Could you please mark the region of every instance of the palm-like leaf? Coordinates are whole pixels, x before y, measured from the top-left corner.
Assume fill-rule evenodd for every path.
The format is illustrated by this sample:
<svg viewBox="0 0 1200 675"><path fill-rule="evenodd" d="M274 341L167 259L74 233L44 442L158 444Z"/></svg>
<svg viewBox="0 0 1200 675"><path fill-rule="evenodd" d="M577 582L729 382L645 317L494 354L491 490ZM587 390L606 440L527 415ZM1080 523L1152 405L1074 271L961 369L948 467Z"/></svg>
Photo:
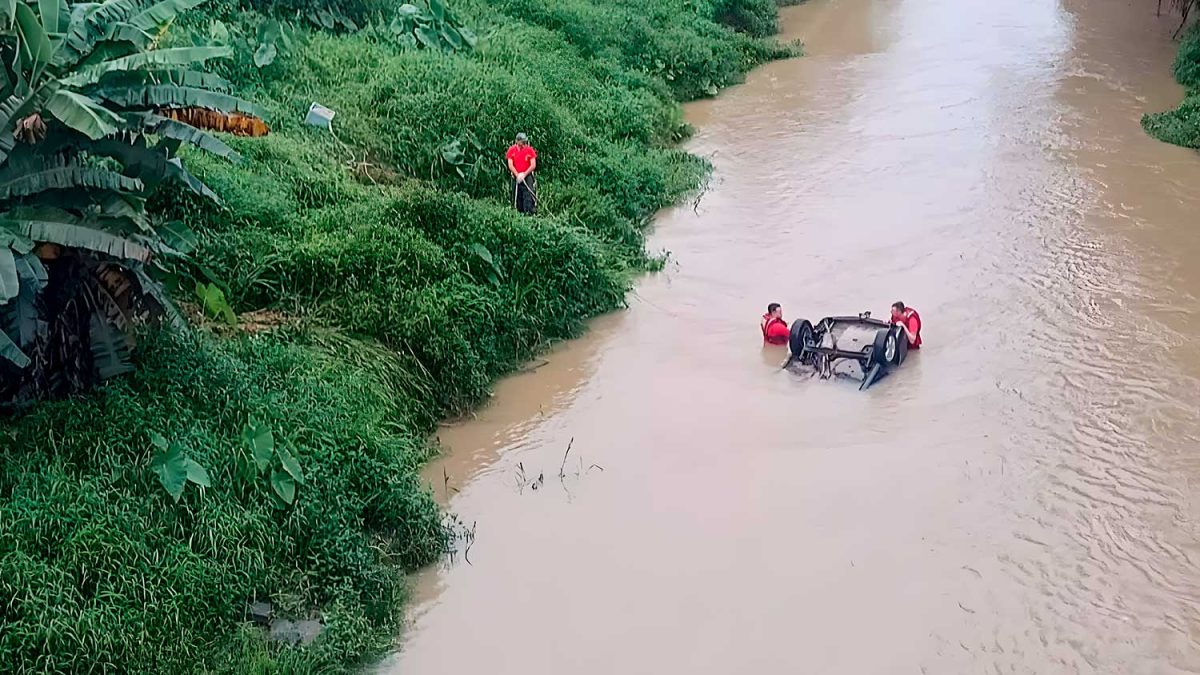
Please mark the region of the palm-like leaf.
<svg viewBox="0 0 1200 675"><path fill-rule="evenodd" d="M178 66L204 62L210 59L227 57L232 54L232 48L225 46L220 47L187 47L152 50L102 62L79 70L73 75L61 79L62 85L72 87L82 87L95 84L106 74L115 72L138 71L165 66Z"/></svg>
<svg viewBox="0 0 1200 675"><path fill-rule="evenodd" d="M89 342L96 374L102 380L112 378L132 371L133 367L130 357L128 336L123 330L103 319L101 313L93 313L90 319Z"/></svg>
<svg viewBox="0 0 1200 675"><path fill-rule="evenodd" d="M232 148L215 136L188 124L158 115L148 113L135 118L146 132L192 145L206 151L236 163L241 161L241 156Z"/></svg>
<svg viewBox="0 0 1200 675"><path fill-rule="evenodd" d="M133 25L126 23L116 23L108 29L105 39L114 42L124 42L128 43L137 49L145 49L153 42L154 38L151 34Z"/></svg>
<svg viewBox="0 0 1200 675"><path fill-rule="evenodd" d="M0 304L4 304L19 294L20 283L17 271L16 259L12 250L7 247L0 247Z"/></svg>
<svg viewBox="0 0 1200 675"><path fill-rule="evenodd" d="M119 259L146 261L151 257L153 244L144 238L125 232L123 227L118 221L100 220L85 221L67 213L53 209L40 209L32 211L18 210L0 214L0 227L12 228L34 241L53 243L61 246L95 251Z"/></svg>
<svg viewBox="0 0 1200 675"><path fill-rule="evenodd" d="M172 224L153 223L145 211L145 200L161 184L171 180L215 201L218 196L186 169L176 151L183 142L236 162L240 155L208 130L267 133L261 109L232 95L230 83L197 65L231 54L228 47L154 48L162 26L205 0L108 0L78 4L67 0L0 0L0 49L9 55L0 65L0 183L0 358L23 370L20 383L0 383L4 395L38 396L80 388L128 370L128 323L157 305L169 322L184 324L159 283L147 275L144 264L155 256L185 254L195 245L195 235ZM55 302L43 299L53 290Z"/></svg>
<svg viewBox="0 0 1200 675"><path fill-rule="evenodd" d="M49 160L42 166L30 169L19 167L0 172L0 200L7 200L20 197L27 197L51 190L59 190L87 188L101 190L123 192L139 192L144 188L141 180L128 177L111 170L95 166L87 166L66 160Z"/></svg>
<svg viewBox="0 0 1200 675"><path fill-rule="evenodd" d="M134 272L141 286L142 291L158 305L167 323L178 330L186 329L187 321L167 295L161 283L151 278L141 266L135 266Z"/></svg>
<svg viewBox="0 0 1200 675"><path fill-rule="evenodd" d="M59 90L47 101L46 110L65 125L92 139L98 139L115 133L123 123L123 119L88 96L67 90Z"/></svg>
<svg viewBox="0 0 1200 675"><path fill-rule="evenodd" d="M4 321L0 322L0 329L6 332L21 349L26 349L32 345L37 335L44 329L45 323L39 313L39 295L49 279L45 268L37 257L31 254L26 254L15 257L17 275L20 280L19 294L2 307L5 313Z"/></svg>
<svg viewBox="0 0 1200 675"><path fill-rule="evenodd" d="M0 358L10 362L22 369L27 368L31 363L30 359L12 340L4 331L0 331Z"/></svg>
<svg viewBox="0 0 1200 675"><path fill-rule="evenodd" d="M34 242L26 236L15 229L11 227L0 226L0 247L11 249L19 255L24 255L30 253L34 248Z"/></svg>
<svg viewBox="0 0 1200 675"><path fill-rule="evenodd" d="M138 50L144 50L152 41L151 33L183 12L202 4L205 0L165 0L158 2L143 0L107 0L98 4L79 3L73 6L63 45L55 60L56 65L75 64L86 57L103 41L128 42Z"/></svg>
<svg viewBox="0 0 1200 675"><path fill-rule="evenodd" d="M228 81L217 75L200 71L181 69L160 69L143 71L118 71L105 74L97 84L108 87L142 85L173 84L181 86L205 89L221 93L229 93L233 86Z"/></svg>
<svg viewBox="0 0 1200 675"><path fill-rule="evenodd" d="M203 4L207 0L164 0L160 2L144 3L145 8L135 13L129 18L128 23L146 31L156 29L172 20L181 13Z"/></svg>
<svg viewBox="0 0 1200 675"><path fill-rule="evenodd" d="M91 195L95 208L95 213L100 217L117 220L124 220L136 226L140 232L150 234L155 232L145 211L144 200L133 196L119 193L101 193Z"/></svg>
<svg viewBox="0 0 1200 675"><path fill-rule="evenodd" d="M21 62L25 68L34 69L50 61L54 54L55 47L35 12L23 2L18 2L16 9L16 19L18 42L18 51Z"/></svg>
<svg viewBox="0 0 1200 675"><path fill-rule="evenodd" d="M56 59L56 63L60 65L75 63L90 53L99 42L113 38L118 26L129 25L128 20L148 5L144 0L107 0L96 5L80 3L75 5L71 13L71 19L64 40L63 48ZM148 42L137 46L144 48Z"/></svg>
<svg viewBox="0 0 1200 675"><path fill-rule="evenodd" d="M0 0L0 26L3 30L7 30L11 28L15 20L16 6L16 0Z"/></svg>
<svg viewBox="0 0 1200 675"><path fill-rule="evenodd" d="M128 108L199 107L229 113L242 113L262 118L266 116L265 111L253 104L233 96L209 91L201 88L182 86L171 84L154 84L149 85L111 86L102 85L88 89L88 93L119 107Z"/></svg>
<svg viewBox="0 0 1200 675"><path fill-rule="evenodd" d="M41 25L47 34L60 34L65 28L69 20L69 10L64 0L38 0L38 12Z"/></svg>
<svg viewBox="0 0 1200 675"><path fill-rule="evenodd" d="M14 128L21 117L28 114L35 109L52 94L49 88L33 90L25 86L18 85L13 93L0 103L0 163L6 160L16 143Z"/></svg>
<svg viewBox="0 0 1200 675"><path fill-rule="evenodd" d="M165 180L174 180L186 186L196 194L212 200L217 204L221 204L220 198L206 185L186 170L177 158L168 158L162 151L140 144L129 144L114 140L104 140L88 146L89 151L120 160L128 172L135 176L145 184L153 186Z"/></svg>

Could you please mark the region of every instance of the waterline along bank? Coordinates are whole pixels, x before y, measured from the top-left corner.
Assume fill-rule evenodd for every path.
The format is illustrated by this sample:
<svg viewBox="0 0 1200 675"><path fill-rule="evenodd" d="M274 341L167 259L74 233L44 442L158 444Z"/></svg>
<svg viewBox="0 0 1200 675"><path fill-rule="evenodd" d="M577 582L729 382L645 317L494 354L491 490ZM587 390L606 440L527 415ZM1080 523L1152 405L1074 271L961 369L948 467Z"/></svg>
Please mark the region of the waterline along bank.
<svg viewBox="0 0 1200 675"><path fill-rule="evenodd" d="M1143 125L1151 135L1165 142L1192 148L1200 148L1200 24L1194 24L1190 27L1183 28L1184 34L1180 41L1179 50L1174 62L1172 71L1176 81L1186 89L1184 99L1175 109L1148 114L1143 119Z"/></svg>
<svg viewBox="0 0 1200 675"><path fill-rule="evenodd" d="M689 132L677 103L715 94L761 63L793 53L772 40L778 9L770 0L625 1L463 0L405 5L374 0L211 1L189 10L157 38L174 47L220 45L233 56L208 63L236 94L267 110L268 136L224 138L244 159L237 165L186 152L187 165L225 202L222 209L177 191L162 191L150 206L156 218L181 220L195 231L195 272L227 300L237 325L207 291L202 299L179 287L176 297L211 314L190 334L150 333L139 338L135 371L90 395L37 405L0 421L0 660L16 673L119 672L305 673L343 671L390 646L398 628L407 572L435 560L448 545L444 522L416 471L432 452L426 437L436 421L480 403L492 382L552 343L582 333L586 319L622 306L632 278L657 264L644 250L643 230L652 214L698 187L707 163L675 147ZM541 215L523 219L507 205L503 152L517 131L527 132L539 150ZM271 622L318 620L317 638L296 648L274 639L246 613L250 601L270 602ZM185 485L177 502L164 487L162 457L172 454L205 469L205 480ZM332 133L302 123L314 100L336 112Z"/></svg>
<svg viewBox="0 0 1200 675"><path fill-rule="evenodd" d="M1101 675L1200 672L1198 626L1196 398L1200 385L1199 155L1146 135L1140 118L1178 105L1181 91L1170 74L1177 17L1155 17L1155 2L1116 0L812 0L782 14L781 35L804 39L806 57L765 64L738 87L684 109L696 131L686 148L713 160L715 179L701 201L669 209L657 219L649 248L671 250L670 265L640 279L629 306L538 361L540 368L502 381L488 407L438 432L449 453L430 464L426 475L465 523L478 523L468 565L460 556L421 579L403 646L382 672L529 675L640 673L1085 673ZM895 373L861 393L856 382L821 381L780 370L782 351L763 348L758 319L768 302L781 302L786 320L886 311L897 299L921 311L924 344Z"/></svg>

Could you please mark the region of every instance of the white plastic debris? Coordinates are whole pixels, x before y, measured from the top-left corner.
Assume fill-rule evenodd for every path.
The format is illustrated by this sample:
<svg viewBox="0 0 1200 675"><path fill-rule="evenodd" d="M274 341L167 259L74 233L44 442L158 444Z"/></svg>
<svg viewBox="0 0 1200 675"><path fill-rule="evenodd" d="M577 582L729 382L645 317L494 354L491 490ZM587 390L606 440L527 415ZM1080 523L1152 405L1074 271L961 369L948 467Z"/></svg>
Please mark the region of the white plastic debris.
<svg viewBox="0 0 1200 675"><path fill-rule="evenodd" d="M331 124L336 112L318 103L312 102L305 119L305 123L314 126L332 130Z"/></svg>

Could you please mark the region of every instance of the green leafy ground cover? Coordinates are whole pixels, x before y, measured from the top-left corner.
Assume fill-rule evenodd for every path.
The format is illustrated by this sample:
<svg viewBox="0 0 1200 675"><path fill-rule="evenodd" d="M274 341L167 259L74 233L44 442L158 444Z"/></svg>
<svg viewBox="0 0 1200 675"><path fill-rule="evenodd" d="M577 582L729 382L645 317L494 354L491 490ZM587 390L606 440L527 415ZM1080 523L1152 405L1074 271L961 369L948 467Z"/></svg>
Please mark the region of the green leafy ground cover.
<svg viewBox="0 0 1200 675"><path fill-rule="evenodd" d="M200 236L195 257L243 319L266 312L286 327L255 334L148 335L138 349L138 371L87 397L46 404L0 424L0 661L17 673L72 672L341 672L387 648L398 629L406 572L435 560L448 547L448 528L415 472L431 451L425 438L437 419L467 410L485 397L490 383L554 341L576 336L588 318L620 307L633 275L654 266L643 250L643 229L654 212L699 187L707 166L672 146L687 135L677 103L736 83L750 67L789 52L762 39L776 28L776 6L764 0L469 0L415 8L439 21L435 34L406 17L399 3L295 0L207 5L169 28L171 44L231 44L235 58L214 67L236 84L237 94L270 110L271 135L228 139L246 160L237 166L193 152L188 166L225 200L224 210L173 191L154 208L182 219ZM502 154L516 131L527 131L540 151L540 215L523 219L511 209ZM319 616L327 627L312 645L296 649L271 642L243 616L250 599L268 599L287 617ZM313 100L336 110L332 133L301 124ZM265 429L281 451L258 456L255 436Z"/></svg>
<svg viewBox="0 0 1200 675"><path fill-rule="evenodd" d="M1200 26L1193 26L1182 38L1173 71L1178 82L1186 88L1185 98L1176 109L1164 112L1148 114L1143 117L1143 126L1148 133L1162 141L1190 148L1200 148Z"/></svg>

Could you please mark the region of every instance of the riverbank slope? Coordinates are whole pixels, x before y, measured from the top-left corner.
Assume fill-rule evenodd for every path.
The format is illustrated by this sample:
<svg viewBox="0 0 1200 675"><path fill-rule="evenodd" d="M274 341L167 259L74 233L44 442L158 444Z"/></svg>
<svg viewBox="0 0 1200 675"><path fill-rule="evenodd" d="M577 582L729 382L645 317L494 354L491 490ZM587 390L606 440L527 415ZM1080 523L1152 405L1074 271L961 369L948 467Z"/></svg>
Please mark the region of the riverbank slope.
<svg viewBox="0 0 1200 675"><path fill-rule="evenodd" d="M210 3L162 38L181 44L229 44L236 56L217 68L239 93L272 111L270 136L229 140L245 159L239 166L188 156L195 171L227 202L221 211L179 196L156 205L160 215L182 219L197 232L198 273L221 289L241 318L239 328L209 326L189 336L149 336L140 347L138 372L87 398L42 405L0 426L0 660L17 672L339 672L387 647L398 627L406 572L435 559L447 546L446 526L415 471L431 452L425 438L436 419L466 411L486 397L490 383L549 344L579 334L587 318L620 307L632 276L656 264L643 250L642 230L654 212L698 187L707 165L672 146L687 134L677 101L714 94L756 65L789 52L764 38L775 30L776 6L768 0L629 1L525 0L438 2L411 8L393 2ZM529 133L541 155L541 215L519 218L507 204L503 151L517 130ZM152 468L156 433L206 470L212 487L187 486L178 502L169 497ZM245 619L249 600L269 600L276 617L321 620L322 633L305 648L283 647ZM313 100L335 109L334 134L300 122ZM413 11L437 19L436 36L403 23ZM261 456L268 430L277 450Z"/></svg>
<svg viewBox="0 0 1200 675"><path fill-rule="evenodd" d="M1200 148L1200 25L1193 25L1181 39L1180 46L1173 68L1174 77L1186 89L1185 98L1176 109L1147 115L1143 119L1143 125L1147 132L1156 138L1165 142L1192 148Z"/></svg>

